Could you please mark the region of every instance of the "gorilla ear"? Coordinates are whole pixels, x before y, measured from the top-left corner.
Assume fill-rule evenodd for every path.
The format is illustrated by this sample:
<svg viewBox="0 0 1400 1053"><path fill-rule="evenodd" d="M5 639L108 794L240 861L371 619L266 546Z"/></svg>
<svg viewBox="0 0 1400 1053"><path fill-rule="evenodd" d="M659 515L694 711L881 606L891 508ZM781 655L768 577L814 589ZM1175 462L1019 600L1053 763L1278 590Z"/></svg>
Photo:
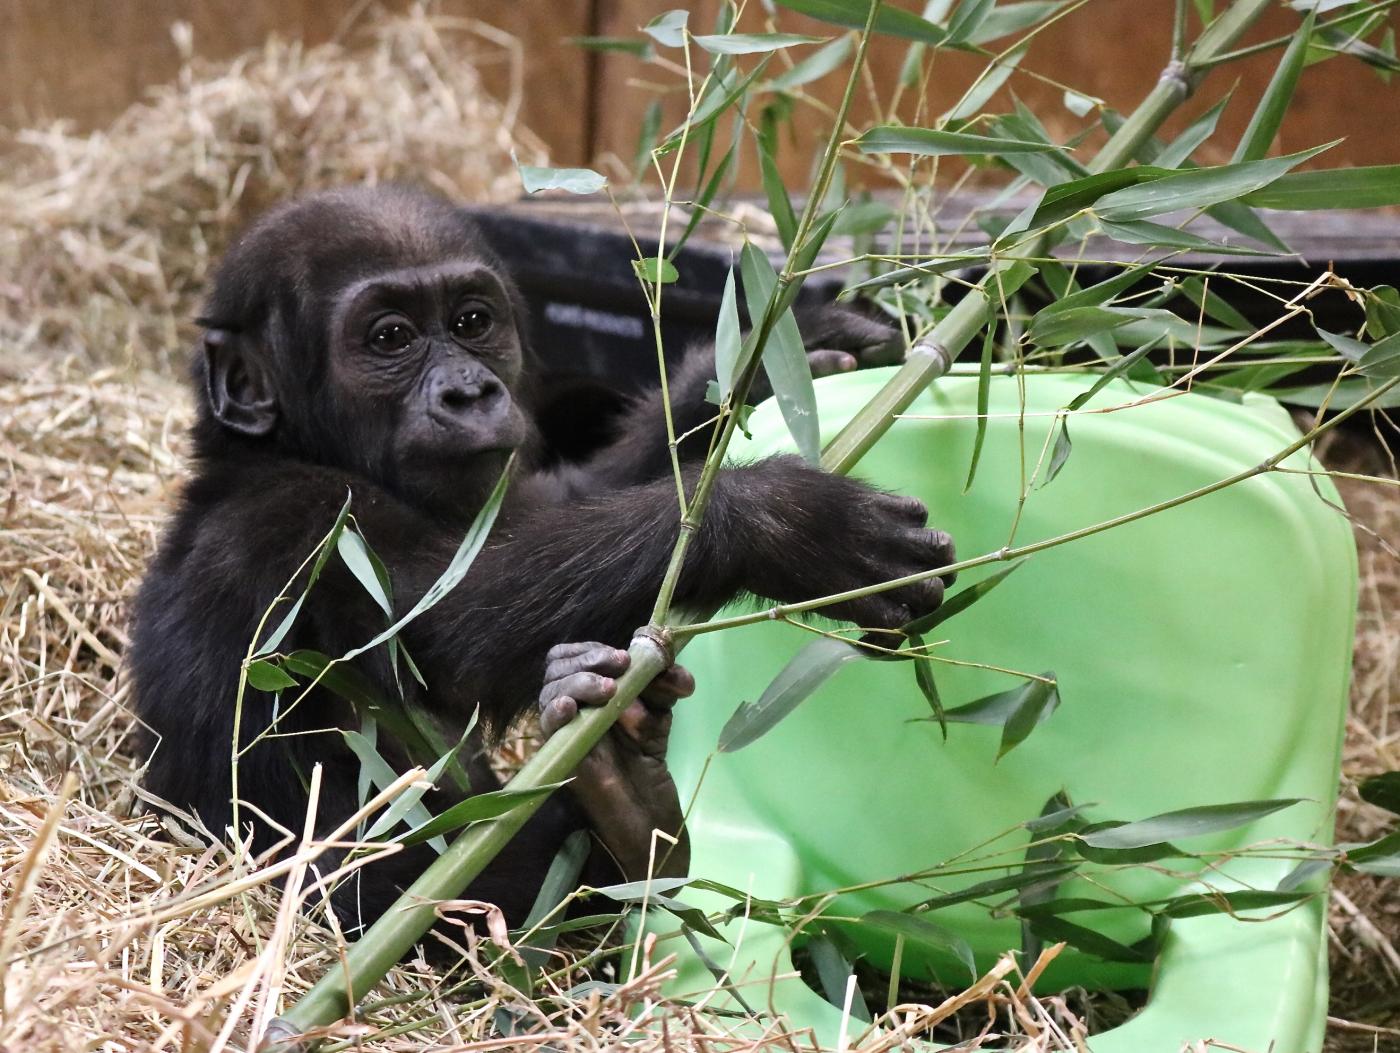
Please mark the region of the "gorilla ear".
<svg viewBox="0 0 1400 1053"><path fill-rule="evenodd" d="M230 429L249 436L265 436L272 431L277 421L277 403L262 367L255 357L246 354L241 341L235 333L223 328L206 329L203 342L206 393L212 413L219 422Z"/></svg>

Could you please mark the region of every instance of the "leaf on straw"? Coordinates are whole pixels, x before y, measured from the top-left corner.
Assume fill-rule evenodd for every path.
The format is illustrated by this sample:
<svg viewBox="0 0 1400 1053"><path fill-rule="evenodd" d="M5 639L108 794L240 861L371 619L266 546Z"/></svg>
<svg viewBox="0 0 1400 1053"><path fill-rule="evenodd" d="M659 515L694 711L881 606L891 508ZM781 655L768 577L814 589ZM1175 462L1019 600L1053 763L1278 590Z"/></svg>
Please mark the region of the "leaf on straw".
<svg viewBox="0 0 1400 1053"><path fill-rule="evenodd" d="M1400 771L1389 771L1366 779L1359 785L1359 796L1369 803L1400 815Z"/></svg>
<svg viewBox="0 0 1400 1053"><path fill-rule="evenodd" d="M343 530L338 537L337 549L346 566L387 617L392 617L391 587L385 567L371 552L359 534L352 530Z"/></svg>
<svg viewBox="0 0 1400 1053"><path fill-rule="evenodd" d="M1366 376L1382 378L1388 378L1400 375L1400 332L1377 342L1369 347L1356 365L1356 369Z"/></svg>
<svg viewBox="0 0 1400 1053"><path fill-rule="evenodd" d="M796 45L805 44L824 43L828 38L786 33L699 35L691 38L702 48L713 53L735 55L769 52Z"/></svg>
<svg viewBox="0 0 1400 1053"><path fill-rule="evenodd" d="M1366 333L1374 339L1379 339L1400 333L1400 292L1394 286L1380 285L1365 291Z"/></svg>
<svg viewBox="0 0 1400 1053"><path fill-rule="evenodd" d="M795 655L769 685L756 703L742 703L726 723L720 734L718 748L722 752L733 752L750 744L768 732L820 687L842 666L863 656L861 650L849 642L829 637L823 637L806 646Z"/></svg>
<svg viewBox="0 0 1400 1053"><path fill-rule="evenodd" d="M1034 916L1029 923L1034 933L1046 942L1063 942L1083 952L1107 961L1148 964L1153 961L1153 955L1143 950L1128 946L1103 935L1092 929L1050 916Z"/></svg>
<svg viewBox="0 0 1400 1053"><path fill-rule="evenodd" d="M1155 912L1173 919L1214 915L1224 913L1235 914L1245 910L1271 909L1293 905L1312 897L1312 893L1289 891L1241 889L1243 890L1202 892L1174 897Z"/></svg>
<svg viewBox="0 0 1400 1053"><path fill-rule="evenodd" d="M967 43L981 26L995 5L995 0L961 0L949 19L947 29L949 46Z"/></svg>
<svg viewBox="0 0 1400 1053"><path fill-rule="evenodd" d="M915 944L952 954L968 968L975 980L977 974L975 962L970 944L961 936L927 919L913 915L889 910L874 910L866 913L860 917L860 924L898 935Z"/></svg>
<svg viewBox="0 0 1400 1053"><path fill-rule="evenodd" d="M1317 334L1334 350L1345 359L1352 362L1359 362L1370 349L1368 345L1356 339L1324 330L1316 327Z"/></svg>
<svg viewBox="0 0 1400 1053"><path fill-rule="evenodd" d="M373 741L356 731L341 728L341 734L361 765L362 773L367 773L370 781L380 790L386 789L398 779L399 773L379 754ZM428 823L432 819L431 812L415 797L396 819L403 818L415 825ZM446 843L440 839L432 846L440 853L446 849Z"/></svg>
<svg viewBox="0 0 1400 1053"><path fill-rule="evenodd" d="M756 141L760 165L761 182L767 199L768 207L784 249L791 252L796 233L798 221L776 162L765 139L760 136Z"/></svg>
<svg viewBox="0 0 1400 1053"><path fill-rule="evenodd" d="M1042 675L1048 679L1031 680L1015 691L1010 712L1003 726L1002 736L997 755L998 761L1027 738L1037 725L1049 716L1060 704L1058 685L1051 671Z"/></svg>
<svg viewBox="0 0 1400 1053"><path fill-rule="evenodd" d="M995 326L990 324L984 328L979 370L977 397L977 418L976 429L968 473L963 490L964 495L970 490L975 478L987 431L991 372L994 341Z"/></svg>
<svg viewBox="0 0 1400 1053"><path fill-rule="evenodd" d="M1098 225L1103 234L1120 243L1148 246L1161 249L1182 250L1215 254L1246 255L1273 255L1272 250L1262 250L1243 245L1214 241L1188 231L1161 224L1144 221L1116 222L1100 219Z"/></svg>
<svg viewBox="0 0 1400 1053"><path fill-rule="evenodd" d="M864 154L897 153L931 156L986 155L995 156L1010 153L1049 153L1064 149L1056 145L1034 141L1016 140L966 133L893 125L883 125L870 128L855 141L857 146Z"/></svg>
<svg viewBox="0 0 1400 1053"><path fill-rule="evenodd" d="M560 190L583 195L595 193L607 186L607 178L593 170L582 168L552 168L517 164L524 190L528 194L549 190Z"/></svg>
<svg viewBox="0 0 1400 1053"><path fill-rule="evenodd" d="M1287 798L1205 806L1174 811L1080 835L1085 844L1095 848L1112 849L1140 848L1177 838L1193 837L1237 828L1300 802L1299 798Z"/></svg>
<svg viewBox="0 0 1400 1053"><path fill-rule="evenodd" d="M791 310L784 309L773 325L762 353L762 363L782 415L798 450L809 463L816 464L820 462L820 436L814 387L805 347ZM765 254L750 242L746 242L741 252L741 269L746 300L753 324L757 327L777 289L777 275Z"/></svg>
<svg viewBox="0 0 1400 1053"><path fill-rule="evenodd" d="M732 268L727 271L716 329L715 346L715 359L720 400L728 398L732 392L741 348L740 323L737 308L734 273Z"/></svg>

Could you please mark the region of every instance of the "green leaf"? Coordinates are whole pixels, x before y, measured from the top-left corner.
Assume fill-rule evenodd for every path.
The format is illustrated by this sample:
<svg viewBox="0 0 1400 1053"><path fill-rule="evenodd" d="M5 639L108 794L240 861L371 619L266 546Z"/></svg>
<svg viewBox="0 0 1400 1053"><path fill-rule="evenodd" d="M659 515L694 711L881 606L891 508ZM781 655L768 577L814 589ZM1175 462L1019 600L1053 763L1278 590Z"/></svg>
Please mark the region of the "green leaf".
<svg viewBox="0 0 1400 1053"><path fill-rule="evenodd" d="M773 56L767 55L744 77L735 82L733 78L718 77L711 81L711 86L701 98L693 111L684 122L670 133L655 151L660 154L668 153L678 148L683 138L706 128L743 96L751 84L759 78Z"/></svg>
<svg viewBox="0 0 1400 1053"><path fill-rule="evenodd" d="M386 616L392 618L391 586L387 572L382 563L371 552L361 536L356 531L346 530L340 533L337 544L338 551L345 564Z"/></svg>
<svg viewBox="0 0 1400 1053"><path fill-rule="evenodd" d="M844 1009L848 991L851 995L851 1016L868 1023L871 1018L858 984L850 984L853 968L829 934L822 934L808 940L804 948L812 967L816 972L821 994L831 1005Z"/></svg>
<svg viewBox="0 0 1400 1053"><path fill-rule="evenodd" d="M659 256L642 259L635 259L631 261L634 272L638 278L645 282L652 283L667 284L676 282L679 278L679 274L674 264L667 258Z"/></svg>
<svg viewBox="0 0 1400 1053"><path fill-rule="evenodd" d="M693 203L687 224L679 239L672 246L668 254L668 258L674 259L707 213L707 207L715 197L724 180L731 172L736 154L735 145L731 144Z"/></svg>
<svg viewBox="0 0 1400 1053"><path fill-rule="evenodd" d="M1400 375L1400 332L1379 341L1368 348L1357 364L1356 369L1363 374L1371 377L1388 378Z"/></svg>
<svg viewBox="0 0 1400 1053"><path fill-rule="evenodd" d="M945 711L945 718L948 722L1003 727L1021 709L1028 686L1040 681L1030 681L1027 683L1007 691L987 696L970 703ZM1039 722L1049 717L1053 707L1046 707L1039 712Z"/></svg>
<svg viewBox="0 0 1400 1053"><path fill-rule="evenodd" d="M1334 350L1345 359L1351 362L1359 362L1369 349L1368 345L1356 339L1339 334L1335 334L1320 328L1315 328L1318 335Z"/></svg>
<svg viewBox="0 0 1400 1053"><path fill-rule="evenodd" d="M1092 306L1073 306L1067 309L1055 309L1061 305L1057 304L1038 312L1026 333L1040 347L1058 347L1078 342L1089 336L1125 325L1139 317L1137 313L1130 310Z"/></svg>
<svg viewBox="0 0 1400 1053"><path fill-rule="evenodd" d="M1170 170L1143 165L1098 173L1050 186L1045 192L1035 212L1031 226L1038 227L1058 223L1092 206L1106 195L1120 190L1158 181L1172 174Z"/></svg>
<svg viewBox="0 0 1400 1053"><path fill-rule="evenodd" d="M761 179L769 209L784 249L790 252L797 229L798 221L777 165L767 142L762 138L758 138L756 144L760 165Z"/></svg>
<svg viewBox="0 0 1400 1053"><path fill-rule="evenodd" d="M680 47L684 45L685 31L688 20L688 11L681 9L673 9L657 16L640 29L662 46L671 47Z"/></svg>
<svg viewBox="0 0 1400 1053"><path fill-rule="evenodd" d="M1308 11L1299 30L1295 32L1232 157L1233 163L1254 161L1265 157L1278 132L1294 93L1298 79L1303 67L1316 16L1316 9Z"/></svg>
<svg viewBox="0 0 1400 1053"><path fill-rule="evenodd" d="M1072 444L1068 428L1068 421L1067 416L1061 415L1058 422L1058 429L1050 460L1047 466L1041 486L1048 485L1059 473L1068 459L1072 451Z"/></svg>
<svg viewBox="0 0 1400 1053"><path fill-rule="evenodd" d="M370 781L380 790L386 789L396 781L399 775L378 752L372 740L353 730L341 729L341 734L361 765L362 773L367 773ZM421 801L415 798L395 821L402 817L415 824L426 823L431 819L431 815ZM440 853L446 849L446 843L440 839L432 846ZM408 794L412 788L403 792Z"/></svg>
<svg viewBox="0 0 1400 1053"><path fill-rule="evenodd" d="M449 750L443 753L427 770L422 784L408 787L396 798L363 835L365 840L372 840L393 829L401 821L408 821L411 826L426 821L430 816L425 810L422 816L415 820L410 818L416 804L427 792L439 782L445 769L451 764L456 763L456 759L469 734L469 728ZM446 842L439 840L435 846L439 854L446 849Z"/></svg>
<svg viewBox="0 0 1400 1053"><path fill-rule="evenodd" d="M977 975L975 961L970 944L962 937L951 931L924 918L891 910L873 910L862 915L859 924L901 936L913 943L954 955L966 966L975 980Z"/></svg>
<svg viewBox="0 0 1400 1053"><path fill-rule="evenodd" d="M278 665L268 660L257 660L249 663L246 668L246 678L248 684L258 690L269 693L275 693L297 686L297 681Z"/></svg>
<svg viewBox="0 0 1400 1053"><path fill-rule="evenodd" d="M1196 807L1169 812L1095 832L1081 834L1084 843L1092 847L1108 849L1132 849L1180 838L1192 837L1224 831L1245 825L1301 801L1297 798L1288 798Z"/></svg>
<svg viewBox="0 0 1400 1053"><path fill-rule="evenodd" d="M399 633L403 627L434 606L461 581L484 545L501 507L514 467L513 454L493 489L469 528L447 567L410 611L367 643L346 653L342 658L346 661L370 650Z"/></svg>
<svg viewBox="0 0 1400 1053"><path fill-rule="evenodd" d="M963 493L970 491L975 477L986 435L988 422L991 369L994 346L995 324L988 324L984 329L979 368L979 375L977 397L977 415L976 430L967 478L964 485Z"/></svg>
<svg viewBox="0 0 1400 1053"><path fill-rule="evenodd" d="M1210 254L1249 255L1272 255L1272 251L1256 249L1248 246L1214 241L1188 231L1147 221L1115 222L1100 219L1098 225L1103 234L1121 243L1150 246L1156 248L1202 252Z"/></svg>
<svg viewBox="0 0 1400 1053"><path fill-rule="evenodd" d="M853 37L842 35L796 64L790 69L772 78L763 87L772 91L788 91L815 81L837 69L844 63L854 47Z"/></svg>
<svg viewBox="0 0 1400 1053"><path fill-rule="evenodd" d="M1208 316L1230 328L1243 332L1249 332L1253 327L1249 321L1223 298L1209 288L1204 278L1198 275L1179 282L1177 287L1180 292Z"/></svg>
<svg viewBox="0 0 1400 1053"><path fill-rule="evenodd" d="M974 45L983 44L1034 26L1065 6L1066 0L1029 0L1029 2L999 4L985 17L977 31L972 34L968 43Z"/></svg>
<svg viewBox="0 0 1400 1053"><path fill-rule="evenodd" d="M934 718L939 724L946 740L947 732L945 710L931 668L931 660L914 653L910 658L914 665L916 683L930 705ZM907 634L910 650L921 652L926 645L924 639L916 634Z"/></svg>
<svg viewBox="0 0 1400 1053"><path fill-rule="evenodd" d="M948 39L947 43L951 46L966 43L981 26L995 5L995 0L960 0L947 25Z"/></svg>
<svg viewBox="0 0 1400 1053"><path fill-rule="evenodd" d="M820 436L814 387L805 348L791 309L784 309L772 327L762 351L762 363L780 410L798 450L810 464L818 464L820 460ZM750 338L757 339L759 322L777 291L777 275L766 255L750 242L746 242L741 252L741 270L746 301L754 327Z"/></svg>
<svg viewBox="0 0 1400 1053"><path fill-rule="evenodd" d="M1248 194L1242 200L1244 204L1255 207L1291 211L1300 211L1369 208L1400 205L1400 164L1309 171L1287 174L1266 187Z"/></svg>
<svg viewBox="0 0 1400 1053"><path fill-rule="evenodd" d="M889 205L873 199L848 203L835 217L831 232L836 235L855 236L874 234L885 228L897 215Z"/></svg>
<svg viewBox="0 0 1400 1053"><path fill-rule="evenodd" d="M1358 846L1344 846L1344 859L1348 866L1361 872L1393 877L1400 876L1400 830L1396 830L1373 842Z"/></svg>
<svg viewBox="0 0 1400 1053"><path fill-rule="evenodd" d="M862 153L872 154L895 153L929 156L986 155L997 156L1009 153L1052 153L1064 149L1053 144L897 125L883 125L870 128L855 141Z"/></svg>
<svg viewBox="0 0 1400 1053"><path fill-rule="evenodd" d="M968 608L980 600L1024 564L1025 557L1012 562L970 586L966 587L949 597L934 611L903 626L901 631L913 635L922 635Z"/></svg>
<svg viewBox="0 0 1400 1053"><path fill-rule="evenodd" d="M701 35L691 37L702 48L713 53L735 55L769 52L796 45L805 44L824 43L828 38L786 33Z"/></svg>
<svg viewBox="0 0 1400 1053"><path fill-rule="evenodd" d="M1390 771L1365 779L1360 785L1358 791L1361 798L1369 803L1400 815L1400 771Z"/></svg>
<svg viewBox="0 0 1400 1053"><path fill-rule="evenodd" d="M1176 210L1202 208L1237 198L1268 185L1297 165L1328 148L1323 146L1275 158L1176 172L1140 185L1126 187L1108 194L1098 200L1093 209L1101 219L1117 222L1140 220Z"/></svg>
<svg viewBox="0 0 1400 1053"><path fill-rule="evenodd" d="M276 628L253 653L254 658L273 653L286 637L296 620L307 596L317 581L332 551L336 549L339 536L348 519L352 496L347 490L346 499L321 545L309 573L305 588Z"/></svg>
<svg viewBox="0 0 1400 1053"><path fill-rule="evenodd" d="M517 808L544 797L566 784L559 782L521 790L503 789L475 795L447 809L397 840L405 845L416 844L450 832L470 823L499 817Z"/></svg>
<svg viewBox="0 0 1400 1053"><path fill-rule="evenodd" d="M720 398L727 399L732 392L741 349L740 321L736 303L734 272L731 267L727 272L716 329L715 344L715 359Z"/></svg>
<svg viewBox="0 0 1400 1053"><path fill-rule="evenodd" d="M854 29L863 29L867 21L871 4L870 0L777 0L778 5L821 21ZM905 10L884 3L877 12L874 23L875 32L937 45L948 39L946 30Z"/></svg>
<svg viewBox="0 0 1400 1053"><path fill-rule="evenodd" d="M1061 918L1052 916L1035 916L1030 921L1030 928L1045 942L1063 942L1087 954L1109 961L1151 964L1154 956L1146 951L1124 945L1089 928L1068 922Z"/></svg>
<svg viewBox="0 0 1400 1053"><path fill-rule="evenodd" d="M1152 163L1160 168L1169 169L1180 168L1188 162L1191 154L1214 133L1219 117L1230 100L1231 95L1227 94L1188 126L1181 134L1152 159Z"/></svg>
<svg viewBox="0 0 1400 1053"><path fill-rule="evenodd" d="M1080 93L1071 89L1065 89L1062 100L1063 106L1076 116L1084 117L1100 104L1100 100Z"/></svg>
<svg viewBox="0 0 1400 1053"><path fill-rule="evenodd" d="M633 173L639 181L646 171L652 151L656 146L660 132L660 124L663 114L660 99L653 99L647 107L639 130L638 141L633 160Z"/></svg>
<svg viewBox="0 0 1400 1053"><path fill-rule="evenodd" d="M1060 704L1058 685L1052 672L1042 674L1049 680L1029 680L1013 693L1011 709L1003 726L1002 736L997 755L998 760L1024 741L1038 724L1051 714Z"/></svg>
<svg viewBox="0 0 1400 1053"><path fill-rule="evenodd" d="M1003 895L1008 892L1018 892L1030 886L1054 881L1072 874L1078 867L1077 863L1033 863L1026 868L1005 876L979 882L956 892L939 895L919 903L913 908L922 911L932 911L959 904Z"/></svg>
<svg viewBox="0 0 1400 1053"><path fill-rule="evenodd" d="M648 58L653 54L651 44L646 41L627 37L605 36L575 36L566 38L568 43L587 50L629 53L642 58Z"/></svg>
<svg viewBox="0 0 1400 1053"><path fill-rule="evenodd" d="M1013 74L1018 64L1028 51L1031 42L1027 41L1007 53L989 66L986 71L964 94L955 106L940 117L940 123L964 120L977 114Z"/></svg>
<svg viewBox="0 0 1400 1053"><path fill-rule="evenodd" d="M576 194L591 194L602 190L607 184L607 178L591 169L579 168L555 168L516 164L526 193L531 194L546 190L561 190Z"/></svg>
<svg viewBox="0 0 1400 1053"><path fill-rule="evenodd" d="M755 741L769 731L828 680L843 665L862 656L862 652L852 643L829 637L823 637L806 646L793 657L768 686L757 703L742 703L724 726L720 734L718 748L720 752L734 752Z"/></svg>
<svg viewBox="0 0 1400 1053"><path fill-rule="evenodd" d="M1365 291L1366 334L1373 339L1379 339L1400 333L1400 292L1395 287L1387 285L1379 285Z"/></svg>
<svg viewBox="0 0 1400 1053"><path fill-rule="evenodd" d="M1241 911L1289 906L1310 898L1312 894L1307 892L1258 890L1246 889L1225 892L1214 891L1184 895L1175 897L1162 906L1156 913L1175 919L1213 915L1223 913L1237 914Z"/></svg>

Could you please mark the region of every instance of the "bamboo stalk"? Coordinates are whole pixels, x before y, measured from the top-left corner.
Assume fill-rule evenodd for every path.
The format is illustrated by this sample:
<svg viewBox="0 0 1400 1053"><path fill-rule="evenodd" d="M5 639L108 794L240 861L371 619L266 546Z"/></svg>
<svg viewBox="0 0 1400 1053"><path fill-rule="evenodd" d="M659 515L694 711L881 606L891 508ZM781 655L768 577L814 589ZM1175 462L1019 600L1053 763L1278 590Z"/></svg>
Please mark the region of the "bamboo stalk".
<svg viewBox="0 0 1400 1053"><path fill-rule="evenodd" d="M433 925L436 901L457 898L543 803L541 796L498 818L470 826L445 851L322 979L284 1015L272 1021L259 1048L264 1053L291 1053L312 1048L299 1037L341 1019ZM989 319L992 292L1015 264L996 260L975 288L954 306L928 338L910 352L905 364L823 451L822 465L835 473L848 471L929 383L944 375ZM584 710L542 746L509 782L508 789L528 790L565 780L651 680L673 662L674 649L668 630L644 629L631 641L629 665L608 705ZM1230 47L1266 9L1271 0L1236 0L1203 31L1179 69L1170 65L1159 83L1103 148L1091 167L1101 172L1124 165L1190 93L1196 69ZM679 572L687 539L703 513L703 494L688 512L672 570ZM782 273L760 327L762 336L776 319L775 307L793 278L789 263ZM880 0L873 2L843 103L848 106ZM712 478L732 431L731 416L706 467ZM838 123L821 174L829 176L842 123ZM809 195L807 211L818 208L819 194ZM810 230L813 218L804 213L800 230ZM747 374L757 370L757 349ZM690 618L673 619L678 628Z"/></svg>

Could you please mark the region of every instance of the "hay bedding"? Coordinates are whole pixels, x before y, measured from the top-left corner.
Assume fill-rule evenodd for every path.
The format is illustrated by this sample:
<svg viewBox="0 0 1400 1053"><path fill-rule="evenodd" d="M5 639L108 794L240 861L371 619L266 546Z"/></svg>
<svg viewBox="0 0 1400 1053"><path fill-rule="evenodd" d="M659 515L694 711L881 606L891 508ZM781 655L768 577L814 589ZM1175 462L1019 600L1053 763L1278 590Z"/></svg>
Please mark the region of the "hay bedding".
<svg viewBox="0 0 1400 1053"><path fill-rule="evenodd" d="M80 137L61 127L18 131L4 147L0 194L0 1051L245 1049L250 1033L334 961L336 936L289 910L256 861L140 814L126 681L120 667L127 600L152 549L179 471L189 403L178 378L203 275L230 233L249 212L302 189L338 183L412 177L469 199L510 198L517 187L507 148L540 151L504 108L483 95L463 50L475 40L470 23L444 24L418 11L376 24L359 47L312 49L275 41L229 65L190 61L177 84L159 89L102 133ZM449 976L410 962L393 971L366 1022L342 1032L378 1049L461 1048L605 1048L623 1038L640 1050L795 1048L787 1036L731 1041L723 1018L655 1003L661 962L619 989L565 994L582 973L566 974L533 1002L481 971L475 951ZM1362 531L1364 581L1354 710L1346 762L1349 779L1400 765L1396 723L1400 580L1395 560ZM1349 878L1334 896L1334 1014L1392 1026L1395 1016L1397 884ZM987 978L969 998L1007 1005L1041 1049L1071 1048L1075 1029L1061 1008L1018 995L1013 976ZM1349 503L1373 529L1400 545L1400 506L1391 490L1345 484ZM1346 791L1340 813L1345 836L1374 836L1385 820ZM1337 1047L1382 1048L1396 1032L1338 1028ZM498 1037L503 1011L535 1032L533 1040ZM474 972L486 981L465 995L448 993ZM1349 455L1360 470L1377 471L1365 450ZM927 1008L913 1008L910 1022L932 1019Z"/></svg>

